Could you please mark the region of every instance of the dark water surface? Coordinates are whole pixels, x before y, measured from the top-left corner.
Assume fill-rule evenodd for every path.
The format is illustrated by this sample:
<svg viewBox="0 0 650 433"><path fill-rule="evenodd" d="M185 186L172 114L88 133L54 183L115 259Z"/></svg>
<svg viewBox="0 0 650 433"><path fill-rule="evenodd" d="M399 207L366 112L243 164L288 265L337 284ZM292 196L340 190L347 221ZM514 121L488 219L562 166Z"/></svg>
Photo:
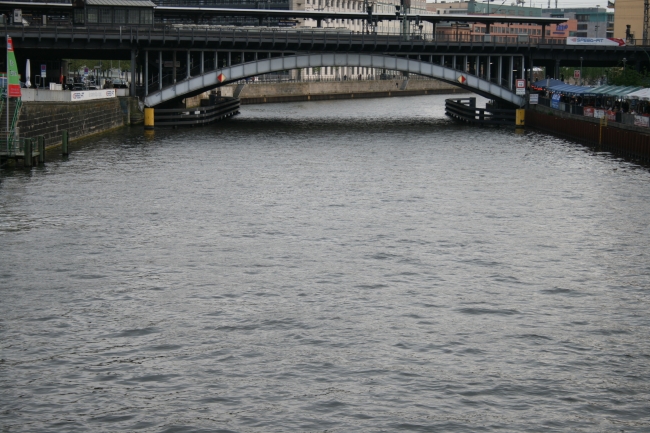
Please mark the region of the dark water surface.
<svg viewBox="0 0 650 433"><path fill-rule="evenodd" d="M646 168L544 134L464 127L445 120L442 95L406 98L244 106L238 119L206 128L158 131L149 139L135 126L77 145L67 161L53 156L43 169L3 171L0 182L0 431L287 432L493 432L497 431L650 432L650 174Z"/></svg>

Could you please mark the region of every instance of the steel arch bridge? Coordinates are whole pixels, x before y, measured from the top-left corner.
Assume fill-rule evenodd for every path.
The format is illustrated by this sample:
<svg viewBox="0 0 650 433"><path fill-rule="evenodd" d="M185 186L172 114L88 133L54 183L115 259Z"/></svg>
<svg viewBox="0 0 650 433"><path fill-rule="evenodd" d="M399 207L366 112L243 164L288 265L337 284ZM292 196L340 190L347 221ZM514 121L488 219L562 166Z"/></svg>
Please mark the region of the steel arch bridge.
<svg viewBox="0 0 650 433"><path fill-rule="evenodd" d="M513 56L495 56L498 66L498 76L501 77L503 69L510 71L508 81L509 87L501 86L491 80L488 65L481 78L462 69L467 69L467 56L461 55L453 56L451 63L466 66L460 69L445 66L444 58L440 64L427 61L380 54L346 53L307 53L280 57L259 59L213 70L188 78L147 94L144 100L145 107L153 107L166 102L196 95L226 84L257 75L294 69L321 67L364 67L389 70L421 75L438 79L482 95L488 98L505 102L518 106L524 106L524 97L516 95L511 89L514 78L524 78L512 76Z"/></svg>

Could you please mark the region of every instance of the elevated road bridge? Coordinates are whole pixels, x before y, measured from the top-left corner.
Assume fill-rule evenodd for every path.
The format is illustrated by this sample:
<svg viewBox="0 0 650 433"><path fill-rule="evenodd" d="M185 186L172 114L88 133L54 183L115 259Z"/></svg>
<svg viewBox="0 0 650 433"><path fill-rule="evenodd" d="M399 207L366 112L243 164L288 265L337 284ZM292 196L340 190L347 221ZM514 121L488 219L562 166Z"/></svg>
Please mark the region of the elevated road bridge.
<svg viewBox="0 0 650 433"><path fill-rule="evenodd" d="M147 26L5 26L6 33L13 38L19 65L29 56L32 60L89 59L125 59L137 66L139 81L132 80L132 94L138 93L149 107L169 103L235 81L252 76L291 69L346 66L361 67L424 75L440 79L483 95L489 98L519 106L524 101L513 92L516 78L532 79L533 66L544 66L557 78L560 66L600 66L616 66L625 61L628 67L650 67L650 57L643 46L610 47L606 46L581 46L552 43L548 40L530 38L526 41L501 42L488 38L481 41L468 41L448 35L396 35L317 29L275 29L264 27L245 28L210 26L173 26L154 24ZM558 19L490 16L444 16L444 21L494 23L510 19L514 22L551 23ZM242 9L217 10L208 13L257 14L257 10ZM275 11L263 10L264 14L274 13L280 16L293 17L305 11ZM174 8L157 8L156 14L171 13ZM421 16L432 22L442 20L440 16ZM348 14L327 12L328 17ZM319 11L307 11L312 15Z"/></svg>

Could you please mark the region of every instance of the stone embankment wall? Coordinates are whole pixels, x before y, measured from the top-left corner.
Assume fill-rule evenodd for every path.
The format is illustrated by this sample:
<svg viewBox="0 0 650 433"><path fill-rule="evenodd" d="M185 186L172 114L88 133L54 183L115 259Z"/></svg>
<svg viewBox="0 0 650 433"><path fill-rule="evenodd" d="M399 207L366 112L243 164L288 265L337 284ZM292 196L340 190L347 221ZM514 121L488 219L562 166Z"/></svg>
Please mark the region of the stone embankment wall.
<svg viewBox="0 0 650 433"><path fill-rule="evenodd" d="M410 80L405 84L404 80L390 80L356 81L357 80L340 81L308 82L268 83L249 83L244 85L239 97L242 104L253 104L275 102L287 102L313 100L403 96L410 96L430 94L441 94L468 93L459 87L436 80ZM186 100L186 107L199 106L199 99L207 98L207 93ZM222 96L232 96L238 85L229 85L221 87Z"/></svg>
<svg viewBox="0 0 650 433"><path fill-rule="evenodd" d="M111 98L97 100L73 102L24 102L21 111L18 123L19 133L21 137L31 138L44 135L46 147L62 144L62 130L68 130L69 140L75 140L111 130L131 123L130 115L142 115L137 108L137 100L133 98Z"/></svg>
<svg viewBox="0 0 650 433"><path fill-rule="evenodd" d="M533 105L525 112L525 122L526 126L556 135L575 140L625 157L650 161L650 131L646 128L613 122L609 122L606 126L600 124L600 119L572 114L552 109L539 105Z"/></svg>

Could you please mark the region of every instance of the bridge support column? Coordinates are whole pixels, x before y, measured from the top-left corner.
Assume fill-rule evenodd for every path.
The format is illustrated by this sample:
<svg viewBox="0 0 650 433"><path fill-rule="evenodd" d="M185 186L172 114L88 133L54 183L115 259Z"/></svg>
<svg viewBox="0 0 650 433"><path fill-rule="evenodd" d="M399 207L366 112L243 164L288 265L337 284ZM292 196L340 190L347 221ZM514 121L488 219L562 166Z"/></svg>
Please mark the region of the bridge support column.
<svg viewBox="0 0 650 433"><path fill-rule="evenodd" d="M491 81L491 56L487 56L486 69L486 77L487 81Z"/></svg>
<svg viewBox="0 0 650 433"><path fill-rule="evenodd" d="M463 71L467 73L468 71L468 58L467 56L463 56L463 62L462 71Z"/></svg>
<svg viewBox="0 0 650 433"><path fill-rule="evenodd" d="M554 74L554 78L559 80L560 78L560 61L559 59L555 61Z"/></svg>
<svg viewBox="0 0 650 433"><path fill-rule="evenodd" d="M187 52L186 61L186 79L189 79L191 75L191 66L190 68L191 62L191 57L189 49Z"/></svg>
<svg viewBox="0 0 650 433"><path fill-rule="evenodd" d="M514 60L514 56L509 56L509 60L508 77L508 86L511 91L513 87Z"/></svg>
<svg viewBox="0 0 650 433"><path fill-rule="evenodd" d="M231 52L228 52L227 61L227 65L229 68L232 64L232 59Z"/></svg>
<svg viewBox="0 0 650 433"><path fill-rule="evenodd" d="M503 63L502 65L503 56L499 56L498 59L498 80L497 84L500 86L502 85L503 79Z"/></svg>
<svg viewBox="0 0 650 433"><path fill-rule="evenodd" d="M131 51L131 90L130 92L131 96L135 96L136 92L136 78L137 74L136 55L136 50L134 47Z"/></svg>
<svg viewBox="0 0 650 433"><path fill-rule="evenodd" d="M162 82L163 78L163 66L162 51L159 51L159 69L158 73L159 75L158 79L159 85L159 90L162 90L163 84Z"/></svg>
<svg viewBox="0 0 650 433"><path fill-rule="evenodd" d="M474 75L478 77L480 77L480 57L478 56L476 56L475 61L475 66Z"/></svg>
<svg viewBox="0 0 650 433"><path fill-rule="evenodd" d="M204 51L201 51L200 54L200 74L203 75L204 73L204 59L205 61L204 55Z"/></svg>
<svg viewBox="0 0 650 433"><path fill-rule="evenodd" d="M455 54L452 58L452 69L456 70L457 69L456 66L456 56Z"/></svg>
<svg viewBox="0 0 650 433"><path fill-rule="evenodd" d="M214 70L218 69L219 65L218 64L218 53L216 50L214 53L214 59L213 70Z"/></svg>
<svg viewBox="0 0 650 433"><path fill-rule="evenodd" d="M531 83L533 82L533 60L532 56L529 56L528 64L529 70L528 82Z"/></svg>
<svg viewBox="0 0 650 433"><path fill-rule="evenodd" d="M175 49L173 52L173 56L172 63L173 63L172 70L172 75L173 83L175 84L177 80L176 79L176 65L177 57Z"/></svg>
<svg viewBox="0 0 650 433"><path fill-rule="evenodd" d="M148 51L145 51L145 55L144 64L145 62L144 80L145 96L148 96L149 79L148 72L149 74L148 65L149 64L148 57Z"/></svg>

